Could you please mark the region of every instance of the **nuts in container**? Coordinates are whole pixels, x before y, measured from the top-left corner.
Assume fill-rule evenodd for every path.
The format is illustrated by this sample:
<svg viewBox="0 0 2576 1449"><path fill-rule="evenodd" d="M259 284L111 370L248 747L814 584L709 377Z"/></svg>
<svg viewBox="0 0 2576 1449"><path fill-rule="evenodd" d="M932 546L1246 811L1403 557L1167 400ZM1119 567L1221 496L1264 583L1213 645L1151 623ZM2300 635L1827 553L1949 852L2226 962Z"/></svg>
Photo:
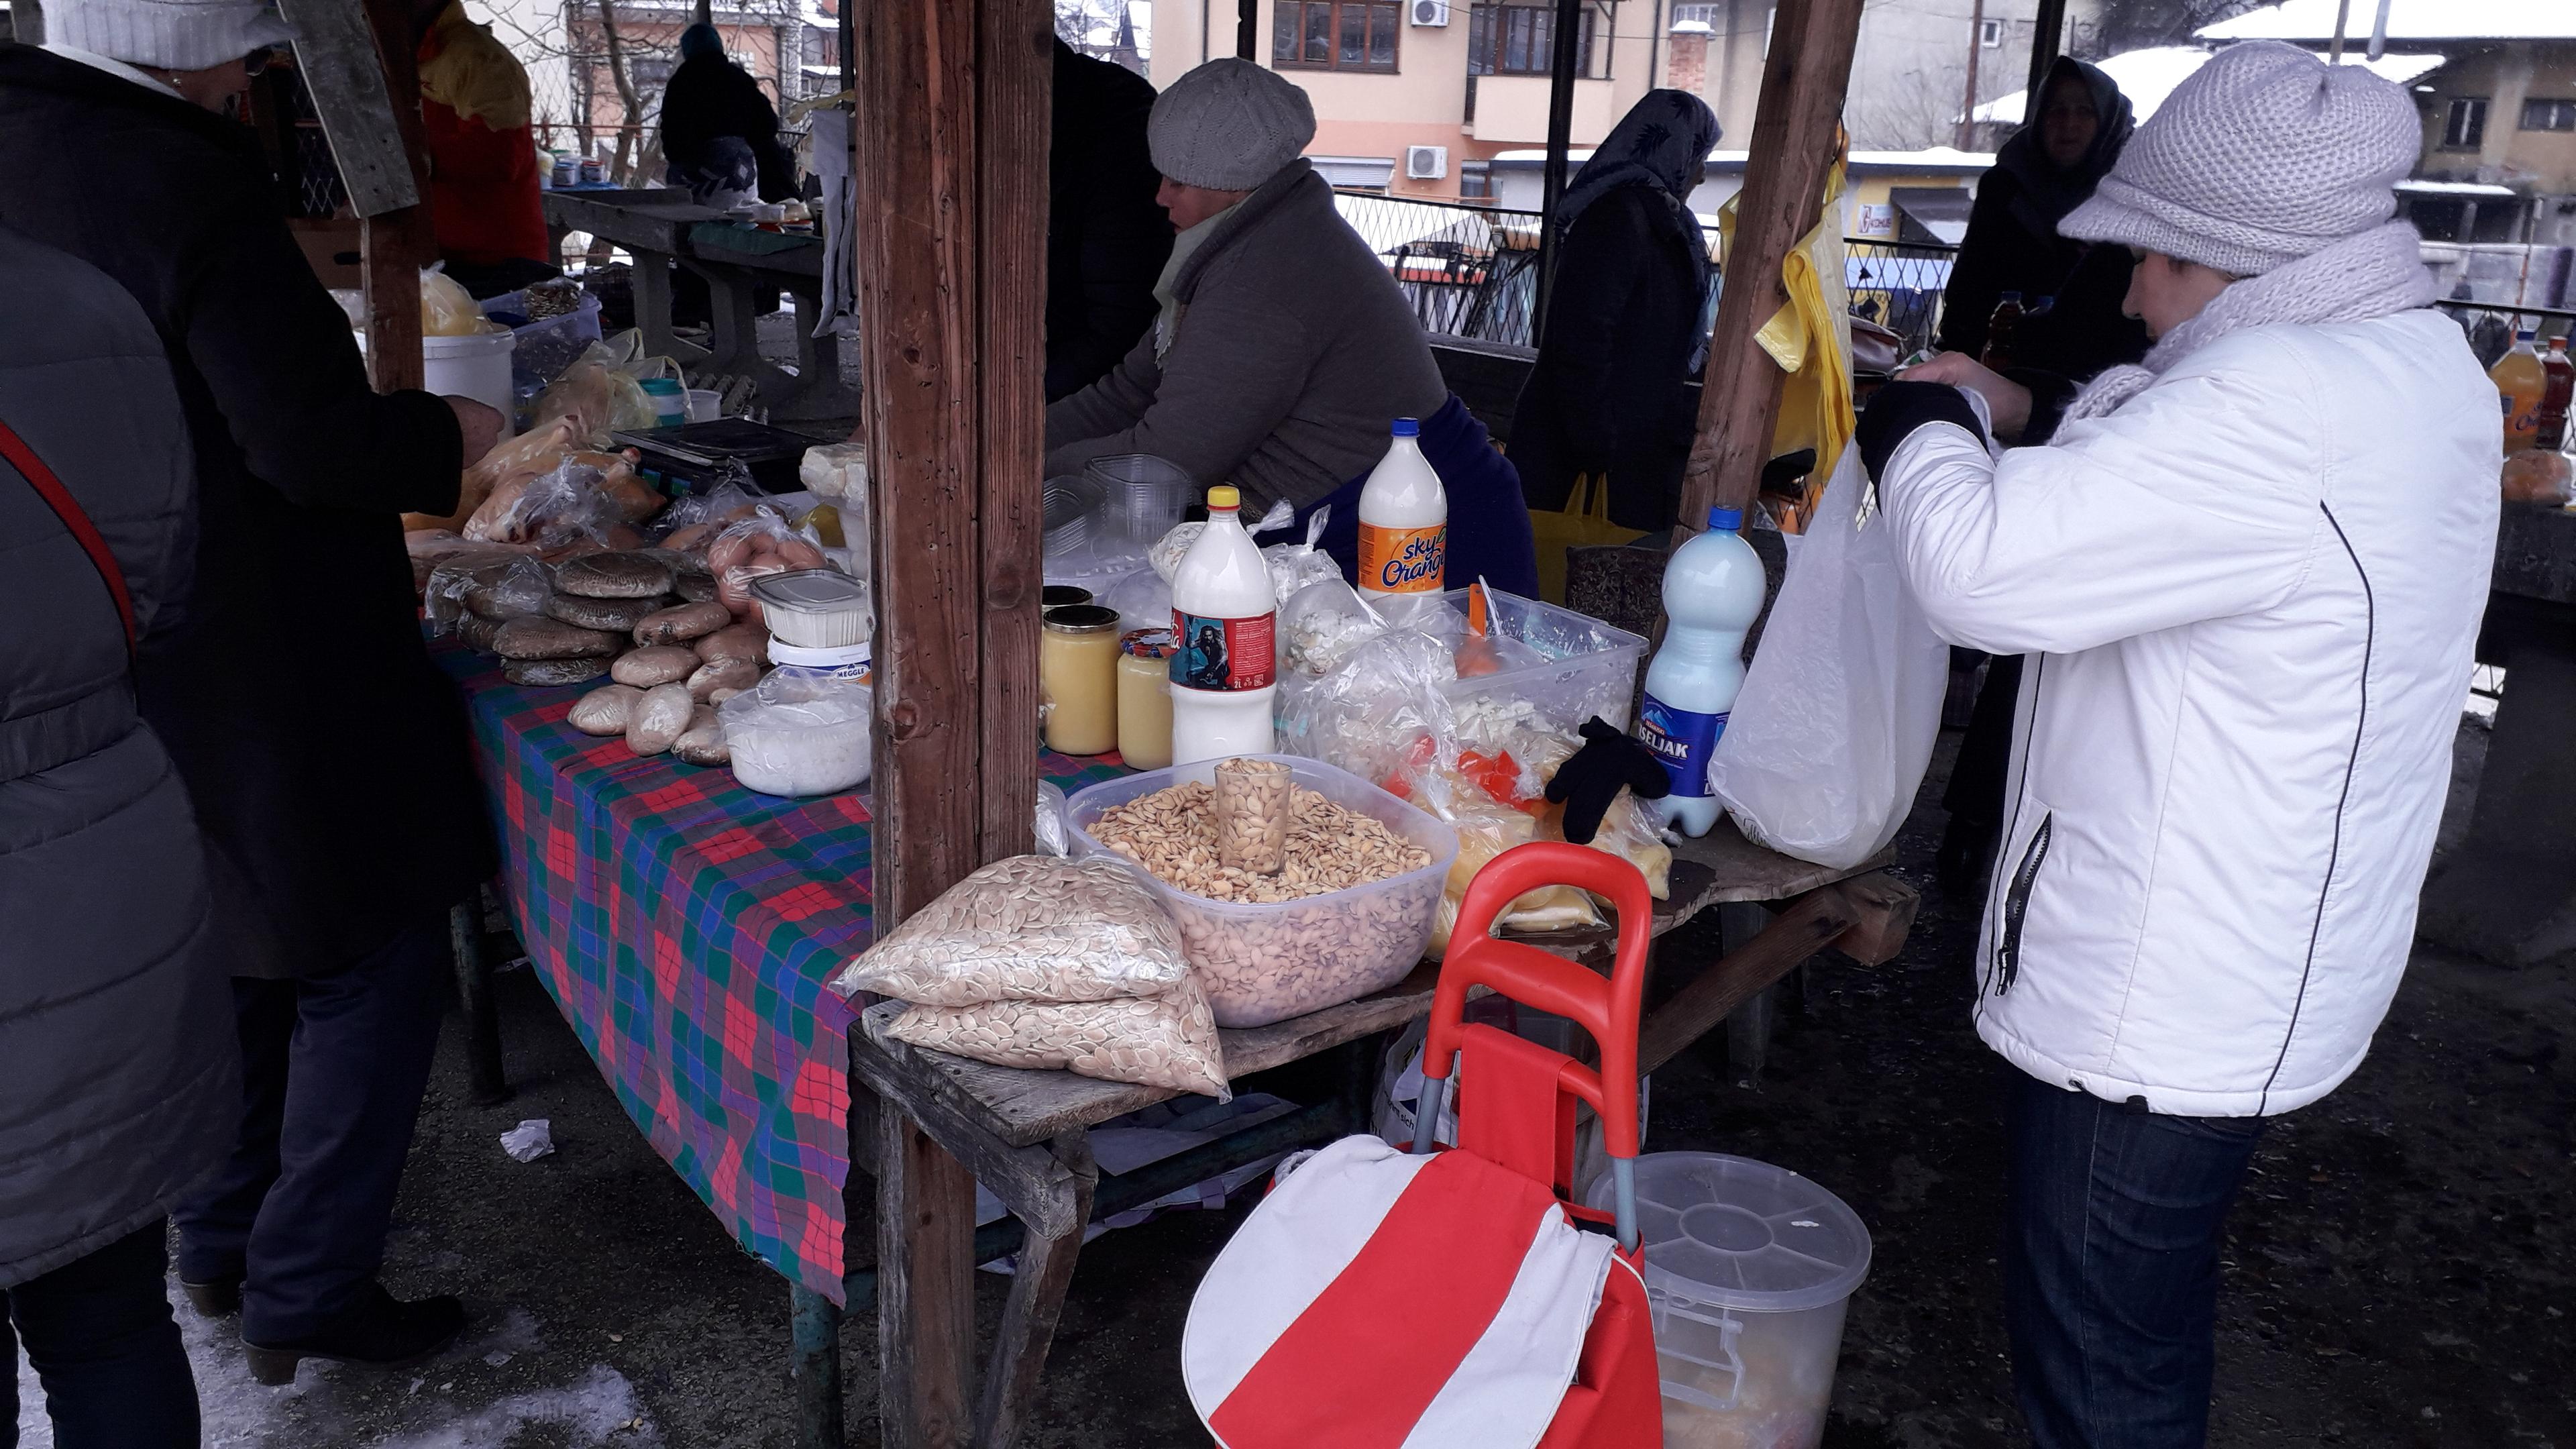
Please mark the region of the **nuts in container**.
<svg viewBox="0 0 2576 1449"><path fill-rule="evenodd" d="M1078 858L1108 853L1129 861L1157 892L1179 928L1190 963L1222 1028L1259 1026L1380 991L1406 976L1423 956L1458 837L1448 825L1362 779L1319 761L1281 756L1247 757L1286 767L1289 820L1279 873L1267 876L1222 863L1213 762L1105 781L1075 793L1065 808Z"/></svg>
<svg viewBox="0 0 2576 1449"><path fill-rule="evenodd" d="M1221 761L1216 768L1213 803L1220 867L1266 875L1278 875L1284 867L1290 815L1290 775L1286 765L1239 756Z"/></svg>

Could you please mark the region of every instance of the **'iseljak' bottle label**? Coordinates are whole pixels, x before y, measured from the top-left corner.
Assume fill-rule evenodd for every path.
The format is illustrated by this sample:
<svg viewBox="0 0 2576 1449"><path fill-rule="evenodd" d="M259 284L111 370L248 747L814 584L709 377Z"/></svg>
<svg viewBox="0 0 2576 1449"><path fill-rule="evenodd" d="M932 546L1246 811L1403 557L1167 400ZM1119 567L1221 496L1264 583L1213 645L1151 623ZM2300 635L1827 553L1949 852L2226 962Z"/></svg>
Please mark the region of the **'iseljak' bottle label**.
<svg viewBox="0 0 2576 1449"><path fill-rule="evenodd" d="M1648 693L1643 698L1636 735L1659 759L1671 780L1670 795L1703 799L1712 793L1708 782L1709 762L1728 718L1728 712L1702 713L1672 708Z"/></svg>

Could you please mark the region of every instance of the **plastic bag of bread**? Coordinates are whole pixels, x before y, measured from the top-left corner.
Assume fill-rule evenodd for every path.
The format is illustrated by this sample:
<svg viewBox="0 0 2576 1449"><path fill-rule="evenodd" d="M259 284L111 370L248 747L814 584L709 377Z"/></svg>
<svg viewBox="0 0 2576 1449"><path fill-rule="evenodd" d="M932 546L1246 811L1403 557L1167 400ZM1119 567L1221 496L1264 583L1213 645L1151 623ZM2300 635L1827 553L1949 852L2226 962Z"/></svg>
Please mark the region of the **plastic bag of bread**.
<svg viewBox="0 0 2576 1449"><path fill-rule="evenodd" d="M2501 479L2502 498L2507 502L2564 507L2571 499L2571 464L2569 458L2559 451L2532 448L2509 455L2502 464Z"/></svg>
<svg viewBox="0 0 2576 1449"><path fill-rule="evenodd" d="M654 520L655 541L658 547L693 554L703 559L706 550L726 528L764 511L777 512L741 483L726 481L703 493L695 493L675 499Z"/></svg>
<svg viewBox="0 0 2576 1449"><path fill-rule="evenodd" d="M1659 825L1652 813L1630 793L1623 790L1611 803L1589 846L1632 863L1645 879L1652 899L1668 899L1672 851L1661 838ZM1549 806L1539 821L1539 839L1563 841L1563 805Z"/></svg>
<svg viewBox="0 0 2576 1449"><path fill-rule="evenodd" d="M1039 853L1004 858L972 872L867 950L830 983L845 996L867 991L917 1004L959 1006L997 1000L1094 1001L1167 992L1188 977L1188 958L1178 928L1150 889L1126 866L1107 856L1075 861Z"/></svg>
<svg viewBox="0 0 2576 1449"><path fill-rule="evenodd" d="M521 486L557 466L563 454L571 448L571 425L558 420L501 442L462 472L456 510L447 515L403 514L403 527L408 531L439 529L460 531L497 489L514 482Z"/></svg>
<svg viewBox="0 0 2576 1449"><path fill-rule="evenodd" d="M1467 885L1486 863L1513 847L1540 838L1539 817L1454 793L1434 790L1431 796L1451 795L1429 806L1457 830L1459 845L1434 922L1429 955L1443 959ZM1556 885L1529 891L1514 901L1498 923L1509 931L1539 932L1605 924L1590 895L1576 886Z"/></svg>
<svg viewBox="0 0 2576 1449"><path fill-rule="evenodd" d="M588 539L611 548L639 546L642 538L626 522L619 497L603 485L606 474L576 453L547 473L519 487L496 490L461 531L468 540L533 544L549 550Z"/></svg>
<svg viewBox="0 0 2576 1449"><path fill-rule="evenodd" d="M423 335L445 337L487 334L507 330L487 317L465 287L445 274L442 263L423 269L420 282Z"/></svg>
<svg viewBox="0 0 2576 1449"><path fill-rule="evenodd" d="M495 621L540 613L552 588L543 567L528 549L478 545L447 554L432 567L423 591L424 612L437 634L452 632L469 616Z"/></svg>

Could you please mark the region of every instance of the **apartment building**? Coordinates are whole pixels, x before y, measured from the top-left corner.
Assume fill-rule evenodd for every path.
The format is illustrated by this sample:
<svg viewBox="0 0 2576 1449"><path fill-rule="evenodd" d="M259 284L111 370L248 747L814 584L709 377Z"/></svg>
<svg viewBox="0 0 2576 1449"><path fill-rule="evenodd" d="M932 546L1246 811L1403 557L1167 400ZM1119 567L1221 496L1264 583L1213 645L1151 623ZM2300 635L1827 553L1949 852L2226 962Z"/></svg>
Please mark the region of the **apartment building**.
<svg viewBox="0 0 2576 1449"><path fill-rule="evenodd" d="M1301 85L1314 101L1319 127L1308 155L1334 183L1423 198L1489 200L1498 196L1497 158L1546 144L1556 7L1545 0L1259 0L1253 57ZM1857 149L1911 151L1944 145L1954 138L1974 63L1976 102L2008 94L2025 82L2036 0L1875 0L1864 22L1846 116ZM1661 85L1694 91L1710 102L1732 144L1749 140L1776 0L1592 0L1582 8L1572 127L1572 146L1591 148L1646 90ZM1236 52L1236 6L1205 0L1160 0L1153 8L1152 81L1162 87L1206 59Z"/></svg>

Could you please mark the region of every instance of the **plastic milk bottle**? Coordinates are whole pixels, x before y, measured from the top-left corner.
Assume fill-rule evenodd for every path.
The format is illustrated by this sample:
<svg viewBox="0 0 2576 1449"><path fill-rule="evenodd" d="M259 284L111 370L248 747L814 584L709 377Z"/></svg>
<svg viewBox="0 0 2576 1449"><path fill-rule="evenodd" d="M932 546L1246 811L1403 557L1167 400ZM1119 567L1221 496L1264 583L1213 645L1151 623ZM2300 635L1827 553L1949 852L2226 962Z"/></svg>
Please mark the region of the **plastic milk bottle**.
<svg viewBox="0 0 2576 1449"><path fill-rule="evenodd" d="M1358 506L1358 591L1375 607L1390 599L1438 600L1444 588L1447 512L1445 490L1436 472L1420 450L1418 420L1402 417L1392 422L1390 447L1364 483Z"/></svg>
<svg viewBox="0 0 2576 1449"><path fill-rule="evenodd" d="M1745 675L1740 656L1747 633L1760 614L1767 584L1760 559L1738 533L1742 516L1736 509L1712 508L1706 530L1673 552L1662 585L1662 602L1668 621L1665 638L1648 665L1636 736L1659 756L1671 780L1670 792L1661 800L1643 802L1664 822L1691 838L1705 835L1721 809L1708 784L1709 761Z"/></svg>
<svg viewBox="0 0 2576 1449"><path fill-rule="evenodd" d="M1238 755L1270 753L1274 748L1276 602L1267 563L1239 519L1239 490L1218 485L1207 491L1209 520L1177 567L1172 580L1173 626L1178 647L1170 657L1173 765L1180 766Z"/></svg>

